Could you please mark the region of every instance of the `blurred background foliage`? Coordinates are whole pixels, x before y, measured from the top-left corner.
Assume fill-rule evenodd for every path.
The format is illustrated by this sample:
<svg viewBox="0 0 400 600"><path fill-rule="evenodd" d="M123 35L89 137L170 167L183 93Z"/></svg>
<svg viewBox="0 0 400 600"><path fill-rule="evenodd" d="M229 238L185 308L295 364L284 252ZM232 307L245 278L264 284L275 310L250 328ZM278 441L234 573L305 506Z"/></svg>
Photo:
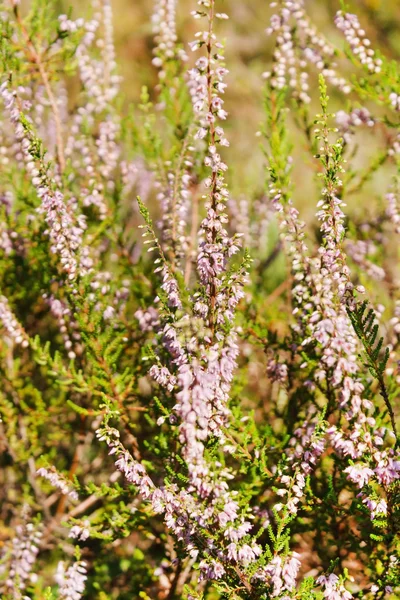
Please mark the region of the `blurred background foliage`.
<svg viewBox="0 0 400 600"><path fill-rule="evenodd" d="M228 177L232 195L238 198L243 197L250 202L265 192L265 161L261 147L260 132L264 122L263 99L264 87L262 74L270 69L275 41L275 36L267 36L266 32L273 9L267 0L221 0L219 9L229 13L230 20L219 23L219 36L226 39L226 60L229 71L226 104L229 115L227 126L230 147L226 149L225 158L229 168ZM157 69L151 65L153 44L151 18L154 5L151 0L114 0L114 22L117 57L122 78L122 89L126 105L139 102L142 86L148 86L152 100L158 101L154 93L157 82ZM373 48L378 49L390 60L400 56L400 38L398 34L400 22L400 3L396 0L354 0L345 4L347 9L357 14L371 41ZM309 224L313 225L318 193L306 139L299 132L294 123L289 120L294 143L294 200L302 218ZM361 191L346 199L355 217L361 219L376 206L380 195L394 173L394 164L381 169ZM319 31L338 48L344 48L344 38L334 25L334 16L341 7L341 1L310 0L305 2L307 11ZM358 143L357 154L352 165L363 169L377 154L376 131L370 132L365 128L357 134ZM180 0L177 16L179 37L186 47L196 31L196 23L190 13L195 7L195 0ZM90 15L91 0L56 0L55 11L66 12L72 7L72 16ZM332 111L348 109L350 100L334 90L330 89ZM350 76L353 68L350 61L339 59L341 74ZM319 111L318 93L314 93L310 111L311 117ZM311 80L311 89L317 91L317 73ZM367 101L366 107L376 111L376 105L369 106ZM385 141L382 135L381 146L383 150ZM189 60L193 62L193 58L189 50ZM370 143L373 136L374 144Z"/></svg>
<svg viewBox="0 0 400 600"><path fill-rule="evenodd" d="M226 61L230 72L226 100L229 117L227 124L231 145L225 154L230 167L229 176L233 194L244 194L249 198L264 188L263 158L257 134L263 121L263 86L262 73L270 68L275 36L268 37L265 32L273 11L268 0L221 0L219 8L229 14L230 20L219 23L219 36L226 38ZM153 42L151 19L153 8L153 0L113 0L116 50L121 74L123 78L122 89L127 102L139 101L142 86L147 85L152 92L157 82L157 69L151 65ZM374 48L378 48L389 58L397 58L400 53L400 38L398 34L400 22L400 3L396 0L356 0L346 4L350 11L357 13ZM340 0L328 1L310 0L305 2L308 13L319 30L337 47L344 48L343 36L334 25L334 16L341 7ZM315 205L310 203L310 183L310 177L304 177L304 167L309 159L305 153L296 157L296 197L298 206L305 211L304 217L308 220L315 212ZM187 42L191 41L196 30L196 23L190 15L196 4L193 0L181 0L178 4L178 29L181 41L187 46ZM63 0L55 2L55 9L66 12L71 5L74 15L90 14L91 0ZM333 95L331 110L346 109L342 96ZM314 94L314 112L318 112L318 94ZM316 89L317 76L314 81Z"/></svg>

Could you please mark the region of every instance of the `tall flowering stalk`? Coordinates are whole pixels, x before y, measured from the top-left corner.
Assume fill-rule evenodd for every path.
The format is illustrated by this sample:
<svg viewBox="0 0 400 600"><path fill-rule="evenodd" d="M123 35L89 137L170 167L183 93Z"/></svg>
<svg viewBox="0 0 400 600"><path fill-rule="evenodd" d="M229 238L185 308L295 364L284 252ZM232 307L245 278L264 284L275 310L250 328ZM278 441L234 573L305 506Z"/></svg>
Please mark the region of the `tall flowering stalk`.
<svg viewBox="0 0 400 600"><path fill-rule="evenodd" d="M76 220L71 214L72 206L68 207L61 192L49 173L49 166L44 157L40 141L33 132L30 120L24 114L20 108L15 93L10 91L8 82L3 82L0 88L0 92L11 122L15 129L16 138L20 146L25 165L38 196L41 200L40 210L43 214L48 227L47 232L52 243L52 251L59 255L62 268L68 275L69 280L74 280L79 274L86 274L92 263L90 258L86 258L79 264L77 253L82 244L82 235L86 228L85 217L80 214Z"/></svg>

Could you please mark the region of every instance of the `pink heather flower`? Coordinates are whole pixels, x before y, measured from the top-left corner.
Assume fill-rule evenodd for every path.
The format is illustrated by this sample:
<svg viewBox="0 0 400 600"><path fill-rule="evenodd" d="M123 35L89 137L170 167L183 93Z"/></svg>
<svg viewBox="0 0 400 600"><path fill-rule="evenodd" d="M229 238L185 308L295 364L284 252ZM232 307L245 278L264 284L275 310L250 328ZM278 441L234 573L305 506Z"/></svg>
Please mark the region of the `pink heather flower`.
<svg viewBox="0 0 400 600"><path fill-rule="evenodd" d="M323 593L326 600L352 600L353 597L351 593L346 590L339 580L339 577L332 573L328 576L322 575L317 580L317 584L321 585L324 589Z"/></svg>
<svg viewBox="0 0 400 600"><path fill-rule="evenodd" d="M296 580L301 563L299 559L300 555L296 552L293 552L288 560L286 560L283 566L282 573L285 589L290 590L294 588L296 584Z"/></svg>
<svg viewBox="0 0 400 600"><path fill-rule="evenodd" d="M163 283L161 287L167 295L168 306L176 308L182 308L182 303L180 297L179 291L179 287L176 280L172 275L168 267L165 265L162 269L162 273Z"/></svg>
<svg viewBox="0 0 400 600"><path fill-rule="evenodd" d="M359 464L352 465L346 468L344 472L348 474L348 479L353 482L357 484L359 488L361 488L368 483L370 479L374 476L374 471L364 464L358 463Z"/></svg>
<svg viewBox="0 0 400 600"><path fill-rule="evenodd" d="M348 113L342 110L341 110L336 113L336 122L341 133L346 143L350 142L354 132L354 128L362 125L372 128L375 124L375 122L366 108L358 108Z"/></svg>
<svg viewBox="0 0 400 600"><path fill-rule="evenodd" d="M87 255L84 262L79 262L79 250L83 251L82 244L82 239L86 226L86 217L81 214L75 218L72 213L74 205L74 199L67 203L62 192L58 189L52 189L57 187L55 181L51 180L48 174L49 164L43 158L40 164L30 150L35 139L33 134L27 129L22 126L22 114L16 104L16 95L9 91L7 81L0 86L0 94L10 115L10 120L14 126L17 139L20 146L26 169L31 178L32 185L36 188L37 195L41 200L41 205L37 211L43 215L48 227L46 231L51 241L51 251L59 255L62 268L68 275L69 280L73 280L80 274L85 274L91 269L92 261Z"/></svg>
<svg viewBox="0 0 400 600"><path fill-rule="evenodd" d="M127 450L125 450L120 453L118 458L115 463L115 465L125 476L128 481L138 486L140 492L144 498L150 497L152 489L154 488L154 484L148 476L145 467L133 459ZM113 447L110 453L113 453L114 448Z"/></svg>
<svg viewBox="0 0 400 600"><path fill-rule="evenodd" d="M400 478L400 460L395 460L392 456L387 457L383 452L381 455L377 452L377 461L378 463L375 469L375 473L377 477L378 481L386 486L396 480Z"/></svg>
<svg viewBox="0 0 400 600"><path fill-rule="evenodd" d="M237 503L232 501L225 504L223 512L220 512L218 516L219 522L221 526L225 526L228 522L233 521L237 518L237 514L239 507Z"/></svg>
<svg viewBox="0 0 400 600"><path fill-rule="evenodd" d="M156 67L160 69L159 76L161 80L165 79L168 62L177 58L182 61L186 61L187 57L184 51L177 45L176 20L176 0L156 0L155 7L152 18L153 26L153 31L155 35L155 41L156 45L153 51L155 57L152 62Z"/></svg>
<svg viewBox="0 0 400 600"><path fill-rule="evenodd" d="M214 560L209 562L204 560L200 562L199 566L201 573L201 579L207 579L211 580L220 579L224 576L225 572L225 568L221 563Z"/></svg>
<svg viewBox="0 0 400 600"><path fill-rule="evenodd" d="M60 561L57 568L55 579L59 586L59 597L66 600L80 600L85 592L85 584L87 577L86 562L82 561L77 561L70 566L65 571L64 563Z"/></svg>
<svg viewBox="0 0 400 600"><path fill-rule="evenodd" d="M272 596L278 596L284 588L284 582L282 576L282 560L280 556L275 556L268 564L264 569L265 574L268 582L272 587Z"/></svg>
<svg viewBox="0 0 400 600"><path fill-rule="evenodd" d="M160 319L158 311L154 307L150 307L146 310L141 310L136 311L135 316L139 323L140 328L144 332L150 332L156 330L160 324Z"/></svg>
<svg viewBox="0 0 400 600"><path fill-rule="evenodd" d="M27 348L29 346L29 342L28 337L25 331L16 318L13 314L9 306L8 300L4 296L0 296L0 325L2 325L6 331L9 337L12 339L15 344L19 345L23 348Z"/></svg>
<svg viewBox="0 0 400 600"><path fill-rule="evenodd" d="M400 95L395 93L396 92L392 92L389 96L389 99L392 106L396 111L400 111Z"/></svg>
<svg viewBox="0 0 400 600"><path fill-rule="evenodd" d="M387 515L387 503L383 498L377 501L367 497L362 500L362 501L367 507L370 511L371 515L371 519L375 519L376 516L380 514L383 515Z"/></svg>
<svg viewBox="0 0 400 600"><path fill-rule="evenodd" d="M77 492L73 489L71 489L71 483L65 477L60 474L54 469L49 470L44 468L39 468L36 474L48 480L52 485L60 490L62 494L70 496L74 500L78 500L78 496Z"/></svg>
<svg viewBox="0 0 400 600"><path fill-rule="evenodd" d="M386 195L387 206L386 213L391 220L395 228L396 233L400 233L400 213L397 194L391 192Z"/></svg>
<svg viewBox="0 0 400 600"><path fill-rule="evenodd" d="M349 13L343 13L343 11L338 11L335 17L335 24L344 34L354 54L362 64L366 66L371 73L379 73L381 70L382 60L375 58L375 53L370 46L370 40L366 37L365 32L361 27L358 19L356 15Z"/></svg>
<svg viewBox="0 0 400 600"><path fill-rule="evenodd" d="M245 521L238 526L229 526L224 532L224 536L230 539L231 541L236 542L245 536L252 529L252 525L249 521Z"/></svg>
<svg viewBox="0 0 400 600"><path fill-rule="evenodd" d="M110 320L114 317L115 313L116 312L114 307L110 306L107 306L105 310L103 312L103 318L106 320Z"/></svg>
<svg viewBox="0 0 400 600"><path fill-rule="evenodd" d="M69 533L69 537L79 539L77 540L84 541L89 538L90 534L90 521L86 520L83 523L83 527L79 526L80 525L75 525L71 528Z"/></svg>
<svg viewBox="0 0 400 600"><path fill-rule="evenodd" d="M260 547L256 544L251 545L245 544L239 548L238 553L238 561L245 566L252 563L260 555L262 551Z"/></svg>
<svg viewBox="0 0 400 600"><path fill-rule="evenodd" d="M227 555L230 560L237 562L238 558L238 554L237 545L233 542L229 544L227 548Z"/></svg>
<svg viewBox="0 0 400 600"><path fill-rule="evenodd" d="M19 593L26 588L39 552L39 546L42 536L42 532L32 522L25 525L18 525L15 531L15 535L12 541L11 551L8 559L9 563L8 570L8 578L6 581L7 588L15 594L15 598L20 598ZM3 550L7 551L7 547Z"/></svg>
<svg viewBox="0 0 400 600"><path fill-rule="evenodd" d="M172 375L166 367L158 367L158 365L153 365L148 373L162 386L169 390L167 391L172 391L176 385L176 381L177 381L176 377Z"/></svg>

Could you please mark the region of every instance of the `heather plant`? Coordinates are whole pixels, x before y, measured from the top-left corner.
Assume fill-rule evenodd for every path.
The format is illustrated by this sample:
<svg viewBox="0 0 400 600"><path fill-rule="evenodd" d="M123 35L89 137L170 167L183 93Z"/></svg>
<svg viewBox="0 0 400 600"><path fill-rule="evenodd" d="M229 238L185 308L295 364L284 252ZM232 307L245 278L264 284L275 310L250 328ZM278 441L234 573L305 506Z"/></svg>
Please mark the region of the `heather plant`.
<svg viewBox="0 0 400 600"><path fill-rule="evenodd" d="M155 0L152 21L152 58L146 65L154 80L132 105L124 96L114 41L112 0L93 0L59 15L59 2L4 0L1 5L0 258L0 446L0 593L3 600L124 599L394 600L400 594L400 371L400 302L397 240L400 230L400 78L397 63L378 49L373 35L349 6L338 3L332 29L321 30L304 0L281 0L265 7L265 21L254 33L273 48L259 75L264 115L258 131L248 132L260 178L245 192L234 181L243 159L228 110L236 100L228 94L236 69L224 55L230 3L219 0ZM299 179L308 181L309 197L305 203ZM191 18L186 32L181 26L181 18Z"/></svg>

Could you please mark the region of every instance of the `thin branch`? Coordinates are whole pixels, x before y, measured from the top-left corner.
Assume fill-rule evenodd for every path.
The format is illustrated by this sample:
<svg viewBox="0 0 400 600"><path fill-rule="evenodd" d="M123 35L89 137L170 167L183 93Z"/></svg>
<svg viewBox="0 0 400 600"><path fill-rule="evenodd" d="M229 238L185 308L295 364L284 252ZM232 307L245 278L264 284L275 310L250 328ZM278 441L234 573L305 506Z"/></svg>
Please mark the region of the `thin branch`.
<svg viewBox="0 0 400 600"><path fill-rule="evenodd" d="M37 65L40 75L48 97L53 114L56 130L57 156L59 168L61 173L65 170L65 159L63 138L62 129L62 124L59 109L51 87L48 75L44 67L40 54L36 49L23 23L19 14L18 8L16 5L15 10L16 18L26 43L26 46L30 52L32 62Z"/></svg>

